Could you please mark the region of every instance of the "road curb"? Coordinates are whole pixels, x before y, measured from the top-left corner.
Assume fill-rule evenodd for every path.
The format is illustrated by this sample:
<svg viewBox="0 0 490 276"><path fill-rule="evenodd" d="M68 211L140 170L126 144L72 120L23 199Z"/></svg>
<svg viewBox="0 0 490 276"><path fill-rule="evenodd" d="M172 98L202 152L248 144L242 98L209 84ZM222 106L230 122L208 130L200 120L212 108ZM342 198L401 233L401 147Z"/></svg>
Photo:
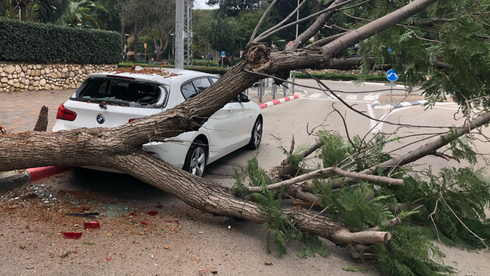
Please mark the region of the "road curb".
<svg viewBox="0 0 490 276"><path fill-rule="evenodd" d="M300 98L299 97L298 95L295 95L291 96L283 98L276 100L270 101L259 105L260 108L262 109L275 105L289 101L296 99Z"/></svg>
<svg viewBox="0 0 490 276"><path fill-rule="evenodd" d="M21 171L10 171L0 174L0 192L1 192L15 188L21 186L30 180L30 175L28 171L24 170Z"/></svg>
<svg viewBox="0 0 490 276"><path fill-rule="evenodd" d="M6 191L14 188L19 187L30 181L36 181L61 173L67 171L72 168L68 167L62 167L49 166L45 167L30 168L25 170L17 171L10 171L0 174L0 192Z"/></svg>
<svg viewBox="0 0 490 276"><path fill-rule="evenodd" d="M27 169L30 175L30 181L37 181L66 171L70 169L70 167L69 167L68 167L46 166L48 167L43 167L31 168Z"/></svg>
<svg viewBox="0 0 490 276"><path fill-rule="evenodd" d="M379 101L379 99L377 99L371 102L371 107L374 109L391 109L405 107L417 105L423 105L428 102L425 100L420 100L404 102L393 104L381 105Z"/></svg>

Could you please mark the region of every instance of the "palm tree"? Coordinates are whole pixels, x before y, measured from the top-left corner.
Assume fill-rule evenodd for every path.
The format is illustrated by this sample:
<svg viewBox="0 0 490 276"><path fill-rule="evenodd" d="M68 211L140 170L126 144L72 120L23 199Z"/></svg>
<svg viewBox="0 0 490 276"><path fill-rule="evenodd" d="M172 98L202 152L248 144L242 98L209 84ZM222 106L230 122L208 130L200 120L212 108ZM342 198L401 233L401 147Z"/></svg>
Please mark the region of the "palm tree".
<svg viewBox="0 0 490 276"><path fill-rule="evenodd" d="M79 1L68 1L68 4L64 14L59 19L56 24L65 26L74 27L83 27L90 28L94 27L98 29L99 27L97 21L89 14L95 9L108 13L107 9L101 5L87 0L81 0Z"/></svg>
<svg viewBox="0 0 490 276"><path fill-rule="evenodd" d="M45 23L56 23L60 19L64 12L68 8L69 0L43 0L41 1L37 0L33 6L32 11L34 16L34 20L38 22Z"/></svg>

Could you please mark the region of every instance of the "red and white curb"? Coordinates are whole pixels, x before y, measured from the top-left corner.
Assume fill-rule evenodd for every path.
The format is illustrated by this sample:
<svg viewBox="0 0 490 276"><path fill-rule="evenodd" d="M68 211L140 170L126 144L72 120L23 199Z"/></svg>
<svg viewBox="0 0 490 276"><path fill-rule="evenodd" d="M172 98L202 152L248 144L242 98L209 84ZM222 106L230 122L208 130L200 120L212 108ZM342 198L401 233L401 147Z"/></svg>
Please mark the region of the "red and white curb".
<svg viewBox="0 0 490 276"><path fill-rule="evenodd" d="M12 171L6 172L0 175L0 192L8 190L21 186L30 181L35 181L39 180L58 174L62 173L72 168L68 167L61 167L50 166L46 167L30 168L29 169L18 171Z"/></svg>
<svg viewBox="0 0 490 276"><path fill-rule="evenodd" d="M298 95L295 95L291 96L283 98L276 100L270 101L259 105L260 108L262 109L275 105L289 101L296 99L300 98L299 97Z"/></svg>
<svg viewBox="0 0 490 276"><path fill-rule="evenodd" d="M35 181L39 180L67 171L72 168L68 167L48 166L46 167L39 167L26 169L29 173L30 177L30 181Z"/></svg>

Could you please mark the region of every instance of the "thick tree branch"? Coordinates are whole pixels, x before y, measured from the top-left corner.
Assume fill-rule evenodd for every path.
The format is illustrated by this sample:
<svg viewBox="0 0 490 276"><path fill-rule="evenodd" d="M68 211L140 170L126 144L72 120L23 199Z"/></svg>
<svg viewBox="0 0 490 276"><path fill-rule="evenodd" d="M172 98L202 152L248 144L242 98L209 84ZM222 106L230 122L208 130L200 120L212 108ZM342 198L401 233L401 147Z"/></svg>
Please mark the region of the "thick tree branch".
<svg viewBox="0 0 490 276"><path fill-rule="evenodd" d="M322 47L322 54L327 58L334 57L344 49L354 44L375 34L383 31L407 19L438 1L436 0L416 0L393 12L371 22L357 29L352 31L338 39Z"/></svg>

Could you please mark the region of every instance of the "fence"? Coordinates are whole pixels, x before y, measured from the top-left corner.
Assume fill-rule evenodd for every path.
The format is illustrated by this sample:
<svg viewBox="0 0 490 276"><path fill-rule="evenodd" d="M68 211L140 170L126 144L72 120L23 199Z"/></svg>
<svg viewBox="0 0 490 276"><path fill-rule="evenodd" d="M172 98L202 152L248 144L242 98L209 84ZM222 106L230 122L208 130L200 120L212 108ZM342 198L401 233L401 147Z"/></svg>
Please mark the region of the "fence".
<svg viewBox="0 0 490 276"><path fill-rule="evenodd" d="M272 78L263 79L255 83L249 88L244 92L252 99L257 99L259 103L263 102L264 98L268 99L271 98L274 100L278 97L285 97L294 95L295 87L295 76L294 72L291 76L291 83L284 83L279 86L275 84Z"/></svg>

